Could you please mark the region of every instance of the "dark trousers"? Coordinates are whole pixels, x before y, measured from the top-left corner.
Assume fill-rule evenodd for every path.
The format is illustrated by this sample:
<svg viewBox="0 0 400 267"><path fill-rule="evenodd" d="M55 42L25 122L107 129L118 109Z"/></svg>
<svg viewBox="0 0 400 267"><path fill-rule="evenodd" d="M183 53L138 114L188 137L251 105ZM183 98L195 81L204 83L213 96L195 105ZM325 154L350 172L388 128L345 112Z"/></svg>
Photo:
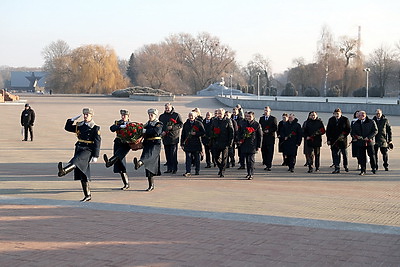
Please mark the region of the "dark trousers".
<svg viewBox="0 0 400 267"><path fill-rule="evenodd" d="M376 163L375 154L373 146L359 146L358 154L357 159L358 157L358 163L359 163L361 167L361 171L364 172L366 171L367 155L368 154L370 161L370 165L372 170L375 170L376 168Z"/></svg>
<svg viewBox="0 0 400 267"><path fill-rule="evenodd" d="M28 139L28 130L30 135L31 141L33 141L33 126L32 126L28 124L24 124L24 140L27 141Z"/></svg>
<svg viewBox="0 0 400 267"><path fill-rule="evenodd" d="M307 164L310 168L311 167L314 165L314 157L315 159L315 166L318 170L320 166L320 147L309 147L309 150L306 155Z"/></svg>
<svg viewBox="0 0 400 267"><path fill-rule="evenodd" d="M263 144L261 148L263 164L268 168L270 168L272 167L272 163L274 151L274 144Z"/></svg>
<svg viewBox="0 0 400 267"><path fill-rule="evenodd" d="M245 160L243 154L242 152L241 154L241 146L238 146L238 147L239 163L240 167L244 167L245 165Z"/></svg>
<svg viewBox="0 0 400 267"><path fill-rule="evenodd" d="M167 163L167 170L172 171L177 171L178 163L177 154L178 148L178 144L172 144L170 145L164 145L165 154Z"/></svg>
<svg viewBox="0 0 400 267"><path fill-rule="evenodd" d="M200 151L190 152L185 151L186 160L185 161L186 173L191 173L191 167L193 163L195 166L195 172L198 173L200 169Z"/></svg>
<svg viewBox="0 0 400 267"><path fill-rule="evenodd" d="M374 146L374 151L376 163L376 169L378 169L378 151L379 149L382 155L383 163L383 165L386 169L388 166L388 148L386 147L382 147Z"/></svg>
<svg viewBox="0 0 400 267"><path fill-rule="evenodd" d="M235 163L235 149L234 145L230 147L228 147L228 154L227 161L227 165L232 164L232 167Z"/></svg>
<svg viewBox="0 0 400 267"><path fill-rule="evenodd" d="M254 174L255 156L255 154L253 153L243 153L243 158L245 159L247 171L247 174L253 176Z"/></svg>
<svg viewBox="0 0 400 267"><path fill-rule="evenodd" d="M294 169L296 162L296 155L287 155L287 162L289 169Z"/></svg>
<svg viewBox="0 0 400 267"><path fill-rule="evenodd" d="M206 145L204 145L205 154L206 162L207 166L211 166L211 151L210 146Z"/></svg>
<svg viewBox="0 0 400 267"><path fill-rule="evenodd" d="M228 147L224 147L226 148L214 148L214 160L217 165L219 169L219 172L222 173L224 172L226 167L226 163L228 152Z"/></svg>
<svg viewBox="0 0 400 267"><path fill-rule="evenodd" d="M343 166L346 168L348 165L348 156L347 149L345 148L340 148L333 146L331 148L331 152L333 163L335 167L335 169L340 169L341 155L343 156Z"/></svg>

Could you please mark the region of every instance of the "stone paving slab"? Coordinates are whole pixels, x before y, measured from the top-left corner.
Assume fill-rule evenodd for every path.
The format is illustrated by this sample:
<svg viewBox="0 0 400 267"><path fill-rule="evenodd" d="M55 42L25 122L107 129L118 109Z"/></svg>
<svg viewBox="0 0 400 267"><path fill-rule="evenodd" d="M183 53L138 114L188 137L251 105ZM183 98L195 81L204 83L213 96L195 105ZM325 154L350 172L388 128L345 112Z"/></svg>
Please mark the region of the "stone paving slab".
<svg viewBox="0 0 400 267"><path fill-rule="evenodd" d="M293 175L281 166L281 155L275 152L273 171L266 173L260 163L260 154L256 155L256 178L251 181L244 179L245 172L230 168L225 178L217 178L217 169L201 169L201 175L188 179L183 176L183 152L179 152L180 174L156 176L156 190L150 193L143 191L147 186L143 171L128 170L132 190L120 191L121 179L103 166L102 160L92 166L93 179L92 185L93 202L79 204L82 194L79 182L73 181L71 175L61 179L56 176L58 161L68 161L72 156L75 137L63 130L66 118L74 116L87 106L95 108L95 120L102 128L102 153L111 154L114 135L107 129L119 115L119 108L130 109L134 121L146 121L146 108L153 107L163 110L163 103L143 102L105 97L83 97L37 96L26 98L37 113L34 142L21 142L19 117L23 107L16 105L0 106L0 128L7 133L0 136L0 266L178 266L365 266L399 266L400 188L400 151L396 149L390 152L390 172L378 171L377 175L368 174L362 177L357 174L355 159L350 159L350 173L331 174L329 149L325 144L322 149L321 173L308 174L302 165L304 158L299 149L298 164ZM221 105L212 98L192 97L178 97L173 105L183 118L194 107L200 107L204 111L212 111ZM400 117L390 116L394 131L394 146L399 143ZM141 152L131 152L127 158L129 162ZM306 113L296 112L301 122L306 118ZM320 113L325 123L332 113ZM272 111L279 118L282 111ZM263 110L255 110L258 117Z"/></svg>

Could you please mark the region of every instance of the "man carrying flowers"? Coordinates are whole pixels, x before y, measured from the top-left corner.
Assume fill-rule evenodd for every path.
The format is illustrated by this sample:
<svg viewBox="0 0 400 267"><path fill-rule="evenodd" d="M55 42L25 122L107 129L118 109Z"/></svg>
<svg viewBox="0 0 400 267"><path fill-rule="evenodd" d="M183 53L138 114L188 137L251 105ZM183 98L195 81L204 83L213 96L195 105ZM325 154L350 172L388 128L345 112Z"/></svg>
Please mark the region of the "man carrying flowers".
<svg viewBox="0 0 400 267"><path fill-rule="evenodd" d="M287 157L288 168L289 167L288 171L294 172L294 169L296 161L298 147L301 145L302 139L302 129L300 124L299 124L297 119L293 113L290 112L288 122L284 124L281 133L283 140L282 142L283 152Z"/></svg>
<svg viewBox="0 0 400 267"><path fill-rule="evenodd" d="M196 119L194 112L189 112L187 121L183 125L181 137L181 147L185 154L185 162L186 172L182 175L186 177L191 177L191 168L193 162L195 166L195 175L199 175L200 167L200 155L202 148L201 137L205 134L205 130L202 122ZM194 162L191 161L194 160Z"/></svg>
<svg viewBox="0 0 400 267"><path fill-rule="evenodd" d="M239 144L241 148L241 152L244 159L246 163L247 170L247 174L246 178L250 180L253 179L254 174L255 154L260 150L261 144L262 132L260 124L254 120L254 112L250 111L245 113L245 120L242 124L242 126L239 131L239 137L238 135Z"/></svg>

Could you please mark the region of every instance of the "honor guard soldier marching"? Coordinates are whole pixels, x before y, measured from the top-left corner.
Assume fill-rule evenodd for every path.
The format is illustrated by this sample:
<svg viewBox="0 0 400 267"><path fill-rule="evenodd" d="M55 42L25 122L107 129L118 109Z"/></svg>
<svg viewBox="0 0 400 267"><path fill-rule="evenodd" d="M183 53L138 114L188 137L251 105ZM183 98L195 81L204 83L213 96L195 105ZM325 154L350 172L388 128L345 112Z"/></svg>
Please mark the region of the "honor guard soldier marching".
<svg viewBox="0 0 400 267"><path fill-rule="evenodd" d="M124 185L120 190L125 190L129 189L129 180L127 175L126 166L126 162L125 158L131 149L130 145L117 136L114 140L113 155L109 160L106 154L102 155L107 168L113 166L113 173L119 173L121 177L122 181ZM124 109L120 111L121 119L117 121L109 127L111 132L117 132L118 130L126 128L129 122L129 111Z"/></svg>
<svg viewBox="0 0 400 267"><path fill-rule="evenodd" d="M81 201L84 202L91 200L91 194L89 185L90 177L90 163L96 163L99 156L101 142L100 131L100 127L96 125L92 118L94 114L93 109L88 108L84 108L82 112L83 113L84 121L80 121L75 124L73 123L82 116L80 115L67 120L65 126L65 131L76 133L78 140L75 145L74 157L69 162L65 168L61 162L58 163L58 176L60 177L64 176L73 170L74 170L74 180L80 180L83 189L84 197Z"/></svg>

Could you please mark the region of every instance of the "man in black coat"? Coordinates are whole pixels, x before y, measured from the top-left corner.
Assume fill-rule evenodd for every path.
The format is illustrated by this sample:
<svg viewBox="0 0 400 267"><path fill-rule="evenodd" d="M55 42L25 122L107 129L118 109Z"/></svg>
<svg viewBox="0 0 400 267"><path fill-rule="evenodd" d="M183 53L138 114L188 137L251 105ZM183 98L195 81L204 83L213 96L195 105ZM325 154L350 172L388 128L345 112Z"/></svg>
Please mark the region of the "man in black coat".
<svg viewBox="0 0 400 267"><path fill-rule="evenodd" d="M62 162L58 162L58 176L60 177L64 176L73 170L74 170L74 180L80 180L83 189L84 197L81 201L84 202L91 200L91 194L89 185L90 177L90 163L96 163L99 156L101 142L100 131L100 127L96 125L92 118L94 114L92 108L84 108L82 112L84 117L84 121L74 123L81 115L68 119L65 125L65 130L76 134L78 140L75 145L75 150L74 157L69 162L67 166L63 168Z"/></svg>
<svg viewBox="0 0 400 267"><path fill-rule="evenodd" d="M195 168L195 175L199 175L200 167L200 155L202 148L201 137L205 134L205 130L202 122L196 119L196 112L189 112L187 121L183 125L181 136L181 147L185 154L185 162L186 172L182 175L186 177L191 177L191 167L194 162Z"/></svg>
<svg viewBox="0 0 400 267"><path fill-rule="evenodd" d="M385 169L385 171L388 171L388 148L392 143L392 133L391 126L388 119L383 114L381 109L377 109L376 114L373 118L373 119L377 125L378 131L377 135L375 137L375 144L374 148L376 163L376 169L378 169L378 149L381 152L383 160L383 165Z"/></svg>
<svg viewBox="0 0 400 267"><path fill-rule="evenodd" d="M224 118L225 110L222 108L216 110L216 118L212 122L211 130L212 138L212 145L215 161L219 169L219 173L218 174L220 177L224 177L225 167L226 169L226 161L228 153L228 147L232 145L234 136L234 130L230 119L225 117Z"/></svg>
<svg viewBox="0 0 400 267"><path fill-rule="evenodd" d="M21 141L27 141L28 139L28 132L29 130L31 142L32 140L33 142L33 127L35 119L35 113L28 103L26 105L25 103L25 108L21 114L21 126L25 127L24 128L24 139Z"/></svg>
<svg viewBox="0 0 400 267"><path fill-rule="evenodd" d="M255 155L259 150L261 146L261 141L262 131L259 123L254 120L254 112L250 111L245 113L245 120L242 124L242 126L240 129L238 137L242 155L245 160L247 168L247 174L246 178L250 180L253 179L254 173Z"/></svg>
<svg viewBox="0 0 400 267"><path fill-rule="evenodd" d="M303 135L305 139L304 146L306 147L305 151L306 155L307 164L309 168L308 172L310 173L314 171L313 166L315 162L315 171L319 171L320 163L320 149L322 145L322 137L325 133L325 128L322 120L318 116L316 111L310 111L308 118L303 125Z"/></svg>
<svg viewBox="0 0 400 267"><path fill-rule="evenodd" d="M294 114L290 112L288 121L283 125L282 134L283 141L282 145L283 149L283 152L287 157L288 168L289 167L288 171L293 172L295 167L298 148L301 144L302 140L302 128Z"/></svg>
<svg viewBox="0 0 400 267"><path fill-rule="evenodd" d="M358 120L352 124L351 128L351 132L352 140L358 148L358 156L357 154L358 163L361 167L361 171L359 175L365 175L366 171L366 162L367 164L366 153L367 153L370 159L370 164L372 171L372 173L376 174L376 162L374 150L374 138L378 132L377 126L374 120L369 119L365 111L359 111L358 116Z"/></svg>
<svg viewBox="0 0 400 267"><path fill-rule="evenodd" d="M164 113L159 116L159 119L163 124L162 140L163 142L167 164L167 170L163 173L171 173L175 174L177 170L178 166L178 156L177 158L179 140L180 130L183 124L181 117L178 113L174 111L174 108L171 103L165 103L165 109Z"/></svg>
<svg viewBox="0 0 400 267"><path fill-rule="evenodd" d="M328 120L327 129L326 127L327 144L330 145L331 153L333 162L335 169L332 173L340 173L340 168L341 154L343 158L343 166L345 171L348 172L348 155L347 150L348 142L347 137L350 132L350 123L348 118L342 115L342 112L340 108L334 109L333 116Z"/></svg>
<svg viewBox="0 0 400 267"><path fill-rule="evenodd" d="M234 167L235 165L235 142L237 138L238 131L238 127L237 123L232 117L232 113L228 111L225 111L225 117L231 120L234 131L234 141L230 147L228 149L228 155L227 159L226 168L230 168L230 166Z"/></svg>
<svg viewBox="0 0 400 267"><path fill-rule="evenodd" d="M264 107L264 115L259 118L259 123L261 127L263 134L261 151L262 155L263 164L266 166L264 170L271 171L274 149L276 135L277 127L278 126L276 117L271 116L271 110L269 106Z"/></svg>
<svg viewBox="0 0 400 267"><path fill-rule="evenodd" d="M235 106L232 110L232 119L236 122L237 128L237 133L240 131L241 125L244 121L244 119L239 112L239 109L236 107ZM245 164L244 159L241 152L241 148L239 144L238 146L238 142L237 135L235 135L234 143L236 143L235 146L237 147L239 160L239 168L237 169L245 169Z"/></svg>

